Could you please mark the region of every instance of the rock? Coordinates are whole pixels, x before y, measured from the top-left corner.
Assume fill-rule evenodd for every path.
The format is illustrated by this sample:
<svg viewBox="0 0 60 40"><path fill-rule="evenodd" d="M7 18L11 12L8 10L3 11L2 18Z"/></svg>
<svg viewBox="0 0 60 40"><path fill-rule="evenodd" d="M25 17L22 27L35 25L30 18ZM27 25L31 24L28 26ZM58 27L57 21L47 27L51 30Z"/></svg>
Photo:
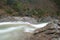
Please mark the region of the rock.
<svg viewBox="0 0 60 40"><path fill-rule="evenodd" d="M32 35L32 37L30 38L31 40L55 40L59 38L59 40L60 40L60 29L59 29L60 27L57 25L58 26L58 30L56 31L55 24L52 23L50 23L46 26L44 28L38 29L34 31L33 35ZM59 31L57 32L57 31Z"/></svg>
<svg viewBox="0 0 60 40"><path fill-rule="evenodd" d="M0 22L4 22L15 21L20 21L29 22L34 24L38 23L36 19L31 17L15 17L11 16L13 17L9 16L8 17L4 17L0 19Z"/></svg>
<svg viewBox="0 0 60 40"><path fill-rule="evenodd" d="M23 20L22 21L33 23L38 23L36 19L29 17L23 17Z"/></svg>
<svg viewBox="0 0 60 40"><path fill-rule="evenodd" d="M47 22L52 21L52 18L49 16L45 17L43 17L39 20L42 22Z"/></svg>

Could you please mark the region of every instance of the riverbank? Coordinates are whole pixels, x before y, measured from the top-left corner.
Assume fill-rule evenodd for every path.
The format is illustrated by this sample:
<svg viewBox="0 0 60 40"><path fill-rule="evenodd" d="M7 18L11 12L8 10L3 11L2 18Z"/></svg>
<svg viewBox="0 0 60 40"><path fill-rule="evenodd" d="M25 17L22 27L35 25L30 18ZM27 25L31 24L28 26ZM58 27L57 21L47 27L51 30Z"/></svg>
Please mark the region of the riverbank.
<svg viewBox="0 0 60 40"><path fill-rule="evenodd" d="M12 16L8 16L6 17L2 17L0 18L0 22L9 22L20 21L28 22L36 24L37 22L38 24L37 19L30 17L20 17L14 16L16 17Z"/></svg>
<svg viewBox="0 0 60 40"><path fill-rule="evenodd" d="M53 20L60 20L58 17L54 17L48 16L44 17L44 16L40 18L33 17L23 16L24 17L18 16L5 16L3 17L4 16L0 17L0 22L11 22L18 21L22 21L31 23L36 24L42 22L49 22Z"/></svg>

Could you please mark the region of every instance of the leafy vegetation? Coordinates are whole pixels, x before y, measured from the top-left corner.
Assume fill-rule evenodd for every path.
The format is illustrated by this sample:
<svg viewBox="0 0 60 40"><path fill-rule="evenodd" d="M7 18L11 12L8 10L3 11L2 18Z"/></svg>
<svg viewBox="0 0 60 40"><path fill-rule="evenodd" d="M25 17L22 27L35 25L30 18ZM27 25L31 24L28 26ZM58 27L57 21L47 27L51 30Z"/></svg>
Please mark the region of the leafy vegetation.
<svg viewBox="0 0 60 40"><path fill-rule="evenodd" d="M60 9L60 0L53 0L58 6Z"/></svg>
<svg viewBox="0 0 60 40"><path fill-rule="evenodd" d="M54 0L54 1L57 5L58 6L58 10L56 15L59 16L60 16L60 0Z"/></svg>
<svg viewBox="0 0 60 40"><path fill-rule="evenodd" d="M12 10L14 10L15 12L18 12L16 14L20 16L20 15L23 15L23 16L38 16L38 17L41 17L43 15L47 14L47 13L51 14L51 13L54 13L52 12L52 9L50 10L49 7L48 8L36 8L34 7L34 8L29 8L30 5L29 3L32 3L33 4L33 3L36 3L37 0L26 0L26 3L23 2L21 2L21 0L0 0L0 2L3 2L6 5L10 7L11 7L5 10L7 14L8 13L8 14L13 14L13 11ZM53 0L54 2L56 2L57 5L58 5L58 8L60 8L60 0ZM56 15L60 15L60 12L56 12ZM24 1L24 0L22 0L22 1ZM35 5L35 4L34 4ZM10 8L11 8L11 9Z"/></svg>
<svg viewBox="0 0 60 40"><path fill-rule="evenodd" d="M12 14L13 13L11 9L7 9L4 11L8 14Z"/></svg>

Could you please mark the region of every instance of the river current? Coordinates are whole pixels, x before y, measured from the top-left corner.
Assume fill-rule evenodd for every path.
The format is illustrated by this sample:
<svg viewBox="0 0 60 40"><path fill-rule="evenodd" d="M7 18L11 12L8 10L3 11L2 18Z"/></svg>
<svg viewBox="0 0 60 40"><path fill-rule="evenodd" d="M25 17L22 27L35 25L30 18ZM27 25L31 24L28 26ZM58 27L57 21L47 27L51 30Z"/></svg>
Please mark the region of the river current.
<svg viewBox="0 0 60 40"><path fill-rule="evenodd" d="M19 21L17 22L1 22L0 25L0 40L25 40L25 39L27 36L28 35L32 34L34 31L35 30L39 28L41 28L45 27L48 23L49 22L37 24L32 24L28 22Z"/></svg>

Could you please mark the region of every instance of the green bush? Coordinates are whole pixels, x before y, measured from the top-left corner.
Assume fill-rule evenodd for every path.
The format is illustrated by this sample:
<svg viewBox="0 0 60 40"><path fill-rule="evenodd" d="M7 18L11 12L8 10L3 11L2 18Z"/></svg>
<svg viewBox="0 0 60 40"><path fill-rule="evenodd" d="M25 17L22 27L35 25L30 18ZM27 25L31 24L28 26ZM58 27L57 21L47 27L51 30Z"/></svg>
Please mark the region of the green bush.
<svg viewBox="0 0 60 40"><path fill-rule="evenodd" d="M60 0L51 0L54 1L57 5L59 10L60 8Z"/></svg>
<svg viewBox="0 0 60 40"><path fill-rule="evenodd" d="M7 5L11 5L10 6L14 4L16 1L17 0L7 0Z"/></svg>
<svg viewBox="0 0 60 40"><path fill-rule="evenodd" d="M13 13L11 9L8 9L4 11L8 14L12 14Z"/></svg>
<svg viewBox="0 0 60 40"><path fill-rule="evenodd" d="M7 0L0 0L0 4L2 2L4 4L8 3L7 2Z"/></svg>
<svg viewBox="0 0 60 40"><path fill-rule="evenodd" d="M22 6L23 4L21 2L17 2L11 7L18 12L23 9Z"/></svg>

